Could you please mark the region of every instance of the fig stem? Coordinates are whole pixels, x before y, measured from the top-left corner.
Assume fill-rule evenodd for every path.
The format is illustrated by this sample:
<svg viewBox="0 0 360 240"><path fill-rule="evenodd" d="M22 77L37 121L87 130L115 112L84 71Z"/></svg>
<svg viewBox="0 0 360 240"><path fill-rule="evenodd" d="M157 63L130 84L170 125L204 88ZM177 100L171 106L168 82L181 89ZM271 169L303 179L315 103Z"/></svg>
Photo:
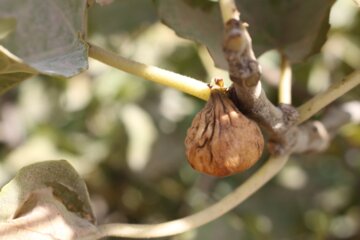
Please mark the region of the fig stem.
<svg viewBox="0 0 360 240"><path fill-rule="evenodd" d="M210 90L207 84L203 82L190 77L179 74L163 69L159 68L155 66L148 65L131 60L128 59L106 50L99 47L88 42L89 46L89 56L101 62L116 68L151 81L170 87L204 100L208 99L210 95Z"/></svg>

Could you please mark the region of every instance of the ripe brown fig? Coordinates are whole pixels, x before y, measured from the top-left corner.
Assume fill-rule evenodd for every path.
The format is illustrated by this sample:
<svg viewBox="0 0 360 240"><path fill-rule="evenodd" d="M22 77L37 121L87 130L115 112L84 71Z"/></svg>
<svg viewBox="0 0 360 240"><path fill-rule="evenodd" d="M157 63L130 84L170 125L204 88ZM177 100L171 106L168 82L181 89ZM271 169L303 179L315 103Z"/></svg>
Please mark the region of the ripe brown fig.
<svg viewBox="0 0 360 240"><path fill-rule="evenodd" d="M260 157L262 153L264 145L264 140L261 132L257 124L243 115L228 97L226 91L222 88L217 87L212 89L210 98L205 106L195 117L190 128L188 129L185 141L187 160L193 168L205 174L216 176L226 176L241 172L251 167Z"/></svg>

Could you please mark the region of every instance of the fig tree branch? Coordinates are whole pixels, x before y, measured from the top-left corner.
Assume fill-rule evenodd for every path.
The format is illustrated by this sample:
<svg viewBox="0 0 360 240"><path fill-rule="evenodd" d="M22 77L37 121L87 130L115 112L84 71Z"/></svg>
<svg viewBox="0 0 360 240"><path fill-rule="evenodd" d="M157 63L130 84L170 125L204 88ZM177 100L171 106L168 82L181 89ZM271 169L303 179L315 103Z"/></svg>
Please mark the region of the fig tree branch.
<svg viewBox="0 0 360 240"><path fill-rule="evenodd" d="M271 143L269 148L272 154L283 154L288 152L292 143L286 135L287 130L295 125L298 114L296 110L291 105L285 104L281 104L278 108L270 102L262 88L260 79L261 77L261 68L255 56L252 46L252 41L247 29L248 25L240 20L240 12L232 9L235 4L233 0L231 5L228 0L220 0L220 8L230 7L231 11L221 10L222 13L234 12L233 17L223 16L224 26L223 51L229 67L229 76L233 83L232 87L229 92L230 96L241 112L254 120L270 133L271 139ZM288 97L283 100L289 102L290 95L284 93L289 90L289 83L286 89L284 88L291 78L287 73L289 66L285 63L283 66L283 79L280 91L283 98Z"/></svg>

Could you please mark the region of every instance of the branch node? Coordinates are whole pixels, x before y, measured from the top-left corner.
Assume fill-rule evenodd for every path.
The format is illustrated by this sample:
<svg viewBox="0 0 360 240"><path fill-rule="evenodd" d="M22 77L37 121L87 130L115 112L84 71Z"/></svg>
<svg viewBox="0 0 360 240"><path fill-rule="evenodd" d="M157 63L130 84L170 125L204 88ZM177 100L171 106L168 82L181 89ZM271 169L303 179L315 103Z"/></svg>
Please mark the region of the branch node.
<svg viewBox="0 0 360 240"><path fill-rule="evenodd" d="M283 113L283 119L286 126L287 124L287 127L294 126L297 122L299 117L299 113L298 113L297 109L290 104L280 103L279 106L280 109Z"/></svg>

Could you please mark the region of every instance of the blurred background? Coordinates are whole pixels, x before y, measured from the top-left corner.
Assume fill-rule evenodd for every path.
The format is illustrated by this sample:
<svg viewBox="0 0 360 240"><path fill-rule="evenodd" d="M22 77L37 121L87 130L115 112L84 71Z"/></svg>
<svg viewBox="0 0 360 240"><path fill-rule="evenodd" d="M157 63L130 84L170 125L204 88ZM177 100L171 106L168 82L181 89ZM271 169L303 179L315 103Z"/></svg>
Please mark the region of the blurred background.
<svg viewBox="0 0 360 240"><path fill-rule="evenodd" d="M60 79L38 76L24 82L0 98L0 186L4 185L21 167L39 161L54 159L66 159L74 166L87 182L98 223L120 222L139 223L157 223L182 217L203 209L228 194L257 169L269 157L266 152L257 165L245 173L225 178L214 178L197 173L187 164L183 144L186 132L194 116L204 105L203 101L112 68L90 59L89 70L71 79ZM196 230L165 239L179 240L254 239L360 239L360 125L348 124L341 128L328 149L322 153L292 156L290 161L277 177L237 208L219 219ZM132 0L128 1L117 1L105 6L94 5L89 11L89 41L134 60L157 66L207 82L216 77L222 77L229 83L226 71L215 68L206 48L190 41L177 37L175 33L159 21L154 3L149 0ZM294 81L293 102L297 106L360 66L360 11L353 2L348 0L338 0L333 7L330 17L331 29L322 51L305 62L293 66ZM264 72L263 86L269 98L276 104L279 56L275 50L259 56ZM334 105L349 101L359 100L360 92L358 87L337 101Z"/></svg>

